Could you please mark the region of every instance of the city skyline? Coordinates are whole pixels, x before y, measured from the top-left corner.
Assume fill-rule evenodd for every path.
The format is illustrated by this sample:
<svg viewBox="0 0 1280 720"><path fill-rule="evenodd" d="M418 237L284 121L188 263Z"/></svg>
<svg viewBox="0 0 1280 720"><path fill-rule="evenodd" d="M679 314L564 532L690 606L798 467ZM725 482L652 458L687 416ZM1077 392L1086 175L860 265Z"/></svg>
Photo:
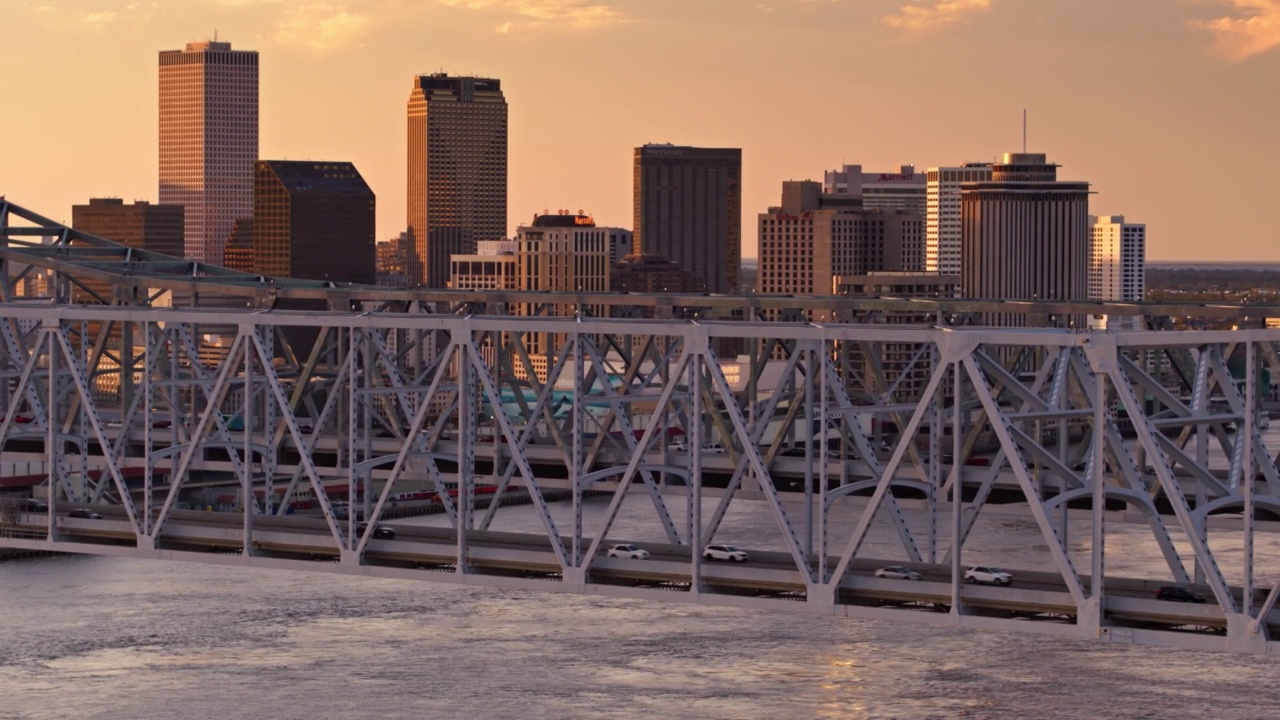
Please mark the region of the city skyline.
<svg viewBox="0 0 1280 720"><path fill-rule="evenodd" d="M820 178L824 169L853 162L875 170L912 162L919 169L988 160L1021 146L1021 110L1030 109L1030 152L1046 152L1064 164L1066 176L1090 181L1097 191L1090 212L1141 217L1160 240L1147 250L1151 260L1280 259L1265 218L1254 211L1268 200L1264 158L1277 155L1277 141L1269 132L1280 112L1259 88L1276 69L1280 36L1265 20L1280 17L1280 3L1147 0L1132 3L934 2L762 2L745 11L727 0L628 2L436 2L413 4L374 0L326 6L203 0L175 9L134 2L20 3L1 34L18 57L59 42L74 49L14 77L10 96L26 98L84 75L108 73L108 82L78 84L76 100L100 113L16 114L5 121L11 137L22 138L0 169L0 193L64 220L83 198L109 196L156 201L155 140L155 52L214 35L261 54L261 157L352 160L379 196L378 238L391 238L404 229L403 86L415 73L440 71L501 77L511 108L509 229L543 208L583 207L605 224L625 224L630 212L630 151L648 142L743 149L743 217L773 203L778 181ZM938 74L939 62L962 56L972 64L967 73ZM758 88L767 86L807 102L759 102ZM745 227L743 256L757 256L755 229ZM803 46L810 72L796 75L796 51ZM581 103L589 112L564 113L565 102ZM858 72L890 57L888 70ZM432 51L421 51L423 27Z"/></svg>

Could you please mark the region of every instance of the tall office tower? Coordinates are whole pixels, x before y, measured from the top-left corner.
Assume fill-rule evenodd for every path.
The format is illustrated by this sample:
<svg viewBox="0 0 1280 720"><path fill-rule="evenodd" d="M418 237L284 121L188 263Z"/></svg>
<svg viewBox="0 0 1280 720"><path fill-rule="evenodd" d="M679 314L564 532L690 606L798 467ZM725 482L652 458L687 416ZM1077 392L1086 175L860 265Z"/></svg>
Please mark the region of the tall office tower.
<svg viewBox="0 0 1280 720"><path fill-rule="evenodd" d="M187 44L186 49L159 52L159 203L182 205L185 209L185 257L206 263L221 264L223 249L230 236L235 220L252 215L254 163L258 158L259 68L257 51L234 51L227 42L199 42Z"/></svg>
<svg viewBox="0 0 1280 720"><path fill-rule="evenodd" d="M1089 299L1094 300L1129 302L1141 302L1145 297L1145 224L1128 223L1122 215L1090 216L1089 275ZM1103 316L1097 326L1106 329L1140 329L1145 326L1142 316L1120 316L1112 318Z"/></svg>
<svg viewBox="0 0 1280 720"><path fill-rule="evenodd" d="M663 144L648 144L634 150L634 212L635 254L666 257L705 279L709 293L729 293L738 291L741 260L741 150L685 147Z"/></svg>
<svg viewBox="0 0 1280 720"><path fill-rule="evenodd" d="M924 214L927 206L926 177L925 173L916 173L913 165L903 165L895 172L884 173L864 172L861 165L845 165L841 170L827 171L824 175L823 194L829 196L825 202L833 207L843 198L861 198L860 207L868 209L882 209L905 210Z"/></svg>
<svg viewBox="0 0 1280 720"><path fill-rule="evenodd" d="M375 283L375 196L351 162L263 160L256 164L253 217L253 254L256 272L271 276L370 284Z"/></svg>
<svg viewBox="0 0 1280 720"><path fill-rule="evenodd" d="M182 258L184 244L184 209L178 205L154 205L144 201L136 201L131 205L125 205L121 199L111 198L90 198L88 205L74 205L72 209L72 225L76 229L135 248Z"/></svg>
<svg viewBox="0 0 1280 720"><path fill-rule="evenodd" d="M507 239L507 105L498 79L431 74L416 77L408 102L408 228L413 244L408 271L412 283L429 288L444 288L448 284L451 254L473 254L476 241Z"/></svg>
<svg viewBox="0 0 1280 720"><path fill-rule="evenodd" d="M961 192L961 284L963 297L1010 300L1085 300L1088 296L1089 244L1088 183L1057 181L1057 166L1047 162L1044 154L1004 154L1002 161L993 165L991 180L963 184ZM985 320L997 325L1024 325L1034 322L1025 315L993 314ZM1065 316L1033 320L1036 325L1043 322L1080 327L1084 317Z"/></svg>
<svg viewBox="0 0 1280 720"><path fill-rule="evenodd" d="M969 163L959 167L930 167L926 173L926 252L925 267L926 271L949 275L959 275L961 266L961 184L969 182L987 181L991 179L991 165L986 163Z"/></svg>
<svg viewBox="0 0 1280 720"><path fill-rule="evenodd" d="M761 293L830 295L833 291L833 278L880 272L920 271L924 234L923 219L919 213L892 209L858 209L840 205L840 195L834 196L838 204L832 208L819 183L812 181L789 181L783 183L781 205L758 215L760 250L758 288Z"/></svg>

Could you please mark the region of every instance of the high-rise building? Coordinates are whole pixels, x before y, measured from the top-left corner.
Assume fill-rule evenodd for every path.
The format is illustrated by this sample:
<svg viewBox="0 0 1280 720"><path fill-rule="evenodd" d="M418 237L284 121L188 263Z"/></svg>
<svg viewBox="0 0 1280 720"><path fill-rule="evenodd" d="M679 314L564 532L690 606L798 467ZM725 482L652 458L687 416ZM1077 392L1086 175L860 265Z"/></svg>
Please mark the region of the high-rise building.
<svg viewBox="0 0 1280 720"><path fill-rule="evenodd" d="M536 290L574 292L608 292L610 288L610 273L612 250L610 239L617 229L597 227L590 215L538 215L530 226L521 226L517 231L517 254L519 266L519 289L532 291Z"/></svg>
<svg viewBox="0 0 1280 720"><path fill-rule="evenodd" d="M634 212L635 254L666 257L705 279L709 292L730 293L738 290L741 259L741 150L685 147L666 144L648 144L634 150Z"/></svg>
<svg viewBox="0 0 1280 720"><path fill-rule="evenodd" d="M926 173L926 232L925 267L926 271L949 275L959 275L961 266L961 184L967 183L991 180L991 165L984 163L970 163L957 167L930 167Z"/></svg>
<svg viewBox="0 0 1280 720"><path fill-rule="evenodd" d="M1121 215L1090 216L1089 277L1089 300L1140 302L1145 299L1145 224L1128 223ZM1097 326L1110 329L1142 329L1144 322L1141 316L1103 317Z"/></svg>
<svg viewBox="0 0 1280 720"><path fill-rule="evenodd" d="M1089 249L1088 182L1057 181L1057 166L1047 162L1044 154L1005 154L1002 161L993 165L991 180L963 184L961 191L962 261L961 282L963 297L1012 300L1084 300L1088 298ZM1003 325L1026 325L1030 316L999 313L985 318L988 323ZM1034 321L1080 327L1084 317L1038 318Z"/></svg>
<svg viewBox="0 0 1280 720"><path fill-rule="evenodd" d="M507 105L498 79L431 74L416 77L408 102L408 229L413 243L408 272L413 283L430 288L445 288L449 279L451 254L473 254L476 241L507 239Z"/></svg>
<svg viewBox="0 0 1280 720"><path fill-rule="evenodd" d="M263 160L256 164L253 217L253 254L256 272L271 276L370 284L375 282L375 196L351 162Z"/></svg>
<svg viewBox="0 0 1280 720"><path fill-rule="evenodd" d="M412 243L407 231L388 241L376 243L376 267L377 285L385 287L402 288L412 287L407 271Z"/></svg>
<svg viewBox="0 0 1280 720"><path fill-rule="evenodd" d="M845 165L841 170L827 171L824 175L823 194L829 196L827 202L833 206L842 198L860 198L860 207L867 209L884 209L912 211L923 215L926 210L926 174L916 173L913 165L903 165L895 172L884 173L864 172L861 165Z"/></svg>
<svg viewBox="0 0 1280 720"><path fill-rule="evenodd" d="M840 205L830 206L820 184L813 181L789 181L783 183L781 204L758 216L760 255L757 285L759 293L832 295L834 277L865 275L869 273L921 271L924 229L922 216L917 212L889 209L858 209Z"/></svg>
<svg viewBox="0 0 1280 720"><path fill-rule="evenodd" d="M207 263L222 264L224 247L231 234L234 221L252 215L254 163L258 156L259 92L258 52L233 50L228 42L198 42L187 44L185 49L159 52L159 203L182 205L185 209L185 257Z"/></svg>
<svg viewBox="0 0 1280 720"><path fill-rule="evenodd" d="M183 257L184 239L184 215L182 205L152 204L146 201L135 201L131 206L116 198L91 198L87 205L74 205L72 209L72 224L75 229L135 248L178 257Z"/></svg>

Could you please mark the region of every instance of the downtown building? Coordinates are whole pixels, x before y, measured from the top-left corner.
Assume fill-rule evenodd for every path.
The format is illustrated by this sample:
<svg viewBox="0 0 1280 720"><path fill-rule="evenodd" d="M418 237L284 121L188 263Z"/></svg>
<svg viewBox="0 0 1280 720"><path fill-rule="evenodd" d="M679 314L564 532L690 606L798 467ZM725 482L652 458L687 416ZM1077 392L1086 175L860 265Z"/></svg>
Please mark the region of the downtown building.
<svg viewBox="0 0 1280 720"><path fill-rule="evenodd" d="M407 106L408 134L408 231L411 244L407 273L411 284L428 288L444 288L448 285L451 255L474 253L478 241L507 239L507 160L508 108L498 79L471 77L453 77L440 73L415 77Z"/></svg>
<svg viewBox="0 0 1280 720"><path fill-rule="evenodd" d="M143 201L126 204L118 198L91 198L87 204L72 206L72 228L133 248L182 258L184 246L184 211L180 205L158 205ZM73 298L77 302L112 304L114 288L108 281L84 281L84 288L73 288Z"/></svg>
<svg viewBox="0 0 1280 720"><path fill-rule="evenodd" d="M189 42L184 49L159 52L159 204L184 207L184 256L189 259L217 265L223 264L223 252L236 220L253 215L254 166L259 151L259 59L257 51L232 50L230 42Z"/></svg>
<svg viewBox="0 0 1280 720"><path fill-rule="evenodd" d="M886 208L862 209L852 193L824 194L823 185L812 181L783 182L781 204L758 216L760 251L758 286L760 293L796 295L857 295L889 293L919 297L949 296L954 290L955 279L923 273L924 220L921 212ZM850 366L860 368L858 377L867 378L873 365L891 374L904 368L919 348L909 344L882 343L878 349L879 363L872 363L858 344L842 344L839 351L847 355ZM827 321L833 319L824 313L810 314L768 310L768 319L790 321ZM897 384L899 398L921 389L914 375L910 382ZM852 376L848 381L851 393L862 389ZM781 360L787 353L780 347L770 355ZM918 318L893 318L893 322L919 322Z"/></svg>
<svg viewBox="0 0 1280 720"><path fill-rule="evenodd" d="M915 172L914 166L902 165L897 171L885 173L864 172L861 165L846 165L840 170L824 172L823 193L832 206L842 198L858 199L856 206L865 209L903 210L924 215L927 207L927 191L926 174Z"/></svg>
<svg viewBox="0 0 1280 720"><path fill-rule="evenodd" d="M1002 161L991 166L992 180L962 184L961 192L961 286L963 298L999 300L1047 300L1080 301L1088 299L1090 234L1088 209L1089 183L1057 181L1057 166L1047 162L1044 154L1004 154ZM1015 326L1046 324L1067 327L1084 327L1084 316L1038 317L1008 313L987 313L983 320L989 324Z"/></svg>
<svg viewBox="0 0 1280 720"><path fill-rule="evenodd" d="M813 181L787 181L783 183L781 204L757 216L760 252L757 286L760 293L777 294L833 295L833 279L839 276L858 276L879 272L919 272L923 270L924 221L919 213L892 209L862 209L845 204L841 195L834 196L834 208L830 197L822 192L822 185Z"/></svg>
<svg viewBox="0 0 1280 720"><path fill-rule="evenodd" d="M1089 216L1090 230L1088 296L1091 300L1138 303L1145 299L1145 279L1146 263L1145 246L1146 224L1128 223L1123 215ZM1145 327L1144 317L1138 316L1124 316L1110 317L1103 315L1094 318L1090 325L1100 329L1139 330Z"/></svg>
<svg viewBox="0 0 1280 720"><path fill-rule="evenodd" d="M184 251L184 208L179 205L152 204L146 201L136 201L132 204L126 204L119 198L91 198L87 204L72 206L72 225L75 229L134 248L181 258Z"/></svg>
<svg viewBox="0 0 1280 720"><path fill-rule="evenodd" d="M990 181L992 171L990 163L969 163L958 167L939 167L929 168L926 173L926 213L925 267L927 271L947 275L959 275L961 270L961 186L965 183Z"/></svg>
<svg viewBox="0 0 1280 720"><path fill-rule="evenodd" d="M705 280L708 291L714 293L733 293L739 290L741 255L741 150L700 148L660 144L647 144L634 150L634 255L666 258Z"/></svg>
<svg viewBox="0 0 1280 720"><path fill-rule="evenodd" d="M252 231L254 272L268 276L364 284L375 284L375 195L351 162L263 160L256 164Z"/></svg>

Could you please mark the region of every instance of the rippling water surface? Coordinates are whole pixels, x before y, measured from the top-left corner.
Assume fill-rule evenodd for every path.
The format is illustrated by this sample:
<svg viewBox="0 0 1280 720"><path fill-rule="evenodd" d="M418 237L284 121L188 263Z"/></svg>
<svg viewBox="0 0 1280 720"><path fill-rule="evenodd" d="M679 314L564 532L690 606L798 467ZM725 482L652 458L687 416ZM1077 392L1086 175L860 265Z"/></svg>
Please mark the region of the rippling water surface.
<svg viewBox="0 0 1280 720"><path fill-rule="evenodd" d="M100 557L61 556L0 563L0 718L997 718L1274 718L1280 714L1280 663L1273 659L1175 650L1107 646L1020 634L986 633L877 622L817 618L708 607L452 587L424 583ZM1045 563L1044 542L1030 520L985 520L966 548L966 561L990 560L1021 567ZM761 507L745 502L727 518L721 539L755 547L778 547L772 519ZM1117 556L1108 569L1159 570L1160 554L1137 526L1113 527L1108 536ZM659 539L651 508L629 498L613 535L642 541ZM540 523L530 508L512 508L493 529L535 531ZM877 526L869 547L894 557L893 530ZM1265 569L1280 570L1280 549L1268 538L1257 553ZM1225 533L1217 541L1224 550L1239 540ZM1087 559L1088 545L1072 545L1073 554Z"/></svg>

